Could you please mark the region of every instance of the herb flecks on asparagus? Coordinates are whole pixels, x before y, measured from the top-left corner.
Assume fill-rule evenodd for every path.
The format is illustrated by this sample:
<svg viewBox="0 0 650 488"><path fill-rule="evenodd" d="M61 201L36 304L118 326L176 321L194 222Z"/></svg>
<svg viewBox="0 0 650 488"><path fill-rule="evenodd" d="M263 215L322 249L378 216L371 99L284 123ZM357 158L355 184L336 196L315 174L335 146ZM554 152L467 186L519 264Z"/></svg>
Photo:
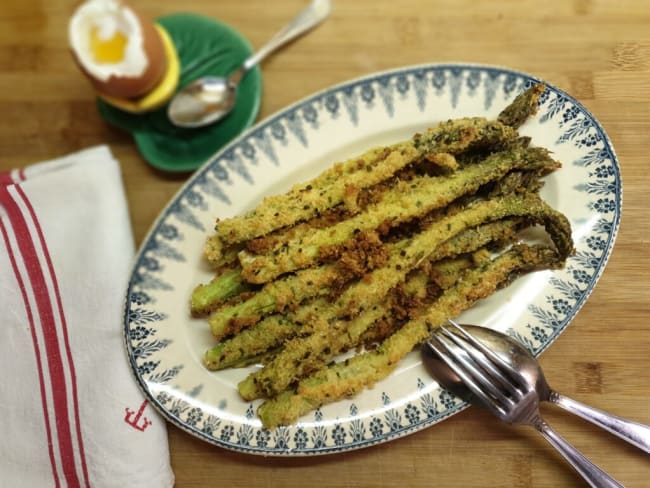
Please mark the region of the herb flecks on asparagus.
<svg viewBox="0 0 650 488"><path fill-rule="evenodd" d="M389 337L376 349L324 368L301 380L295 389L287 390L262 404L257 412L265 428L271 428L292 423L306 413L328 403L352 396L389 375L403 357L428 336L432 330L445 322L447 318L455 316L468 308L478 300L491 294L519 273L541 268L556 267L562 263L555 252L546 248L540 249L523 245L515 247L481 267L470 271L453 287L445 291L423 317L410 321Z"/></svg>
<svg viewBox="0 0 650 488"><path fill-rule="evenodd" d="M445 121L406 140L390 146L373 149L339 164L281 196L269 197L248 214L218 222L215 234L207 239L205 253L218 275L212 282L197 287L191 300L194 314L210 312L208 323L219 342L206 352L202 361L209 370L257 365L237 386L243 399L265 398L257 412L265 428L292 423L310 410L357 393L389 375L403 357L419 344L433 329L526 272L561 267L574 248L568 219L542 200L543 177L561 167L545 149L536 147L530 137L521 137L516 130L536 112L543 86L537 84L515 98L495 119L469 118ZM547 244L534 246L521 243L521 231L541 224L550 238Z"/></svg>
<svg viewBox="0 0 650 488"><path fill-rule="evenodd" d="M358 308L367 307L362 288L372 286L371 281L367 279L352 285L348 291L344 292L347 296L338 302L339 308L322 297L316 299L287 314L276 314L264 318L258 323L221 342L205 353L204 362L207 368L215 370L233 366L255 358L271 349L277 348L285 341L299 333L302 323L308 322L309 317L318 314L329 319L341 315L346 309L349 313L351 302L355 302ZM510 242L515 238L517 230L523 225L521 219L503 219L469 229L444 242L432 252L430 259L436 261L446 258L451 258L474 251L489 244ZM368 304L380 301L378 296L365 293L371 300ZM435 266L432 271L440 271Z"/></svg>
<svg viewBox="0 0 650 488"><path fill-rule="evenodd" d="M459 197L475 192L483 185L501 178L510 171L517 169L529 169L547 167L552 161L547 151L536 148L500 152L493 154L480 164L468 166L445 177L432 177L424 176L388 191L380 202L367 208L365 212L361 213L328 228L314 230L310 235L280 245L267 254L257 255L242 251L239 256L242 267L242 274L247 281L254 283L263 283L274 279L282 274L310 266L318 262L320 255L321 247L342 244L356 233L376 229L388 222L393 226L405 221L424 215L432 210L444 207Z"/></svg>
<svg viewBox="0 0 650 488"><path fill-rule="evenodd" d="M386 147L372 149L359 156L337 164L317 177L305 183L295 186L285 194L265 198L259 206L242 217L235 217L218 221L216 228L217 234L224 244L230 244L247 240L312 217L344 201L346 193L350 187L366 188L387 179L401 169L419 159L441 153L456 154L474 147L483 147L514 138L517 134L513 129L498 122L477 117L451 120L442 123L410 140Z"/></svg>

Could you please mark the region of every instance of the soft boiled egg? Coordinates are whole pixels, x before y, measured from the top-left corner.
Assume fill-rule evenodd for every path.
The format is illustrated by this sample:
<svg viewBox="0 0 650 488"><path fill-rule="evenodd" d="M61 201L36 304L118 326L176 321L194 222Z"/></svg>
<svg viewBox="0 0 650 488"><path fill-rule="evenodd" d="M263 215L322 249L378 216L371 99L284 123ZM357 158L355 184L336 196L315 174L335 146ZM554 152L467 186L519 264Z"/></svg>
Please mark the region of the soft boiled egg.
<svg viewBox="0 0 650 488"><path fill-rule="evenodd" d="M165 74L167 67L167 59L160 33L151 20L137 13L133 8L118 0L90 0L77 7L69 23L69 42L76 60L80 67L100 94L121 98L129 98L140 97L154 88Z"/></svg>

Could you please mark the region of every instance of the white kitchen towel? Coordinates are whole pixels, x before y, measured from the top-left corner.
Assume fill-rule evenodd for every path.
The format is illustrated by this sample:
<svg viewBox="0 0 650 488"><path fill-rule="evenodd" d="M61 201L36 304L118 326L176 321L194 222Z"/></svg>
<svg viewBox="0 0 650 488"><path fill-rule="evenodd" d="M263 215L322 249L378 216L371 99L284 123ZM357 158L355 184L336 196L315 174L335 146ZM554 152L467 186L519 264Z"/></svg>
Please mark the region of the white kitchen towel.
<svg viewBox="0 0 650 488"><path fill-rule="evenodd" d="M134 252L129 216L119 166L107 146L100 146L0 175L0 398L0 487L130 487L166 488L173 485L165 423L147 402L137 387L128 366L122 336L123 301Z"/></svg>

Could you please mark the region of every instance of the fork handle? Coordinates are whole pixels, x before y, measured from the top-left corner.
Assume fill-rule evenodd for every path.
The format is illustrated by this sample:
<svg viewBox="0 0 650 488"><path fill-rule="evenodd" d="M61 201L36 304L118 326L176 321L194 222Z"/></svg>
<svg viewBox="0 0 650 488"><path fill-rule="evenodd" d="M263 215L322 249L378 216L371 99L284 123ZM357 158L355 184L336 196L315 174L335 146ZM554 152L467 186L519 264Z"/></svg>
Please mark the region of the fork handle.
<svg viewBox="0 0 650 488"><path fill-rule="evenodd" d="M584 455L558 434L539 416L532 424L542 435L572 466L587 482L592 488L624 488L624 486L586 458Z"/></svg>
<svg viewBox="0 0 650 488"><path fill-rule="evenodd" d="M650 453L650 426L645 425L628 420L589 406L562 395L556 392L551 392L549 399L550 402L604 429L648 453Z"/></svg>

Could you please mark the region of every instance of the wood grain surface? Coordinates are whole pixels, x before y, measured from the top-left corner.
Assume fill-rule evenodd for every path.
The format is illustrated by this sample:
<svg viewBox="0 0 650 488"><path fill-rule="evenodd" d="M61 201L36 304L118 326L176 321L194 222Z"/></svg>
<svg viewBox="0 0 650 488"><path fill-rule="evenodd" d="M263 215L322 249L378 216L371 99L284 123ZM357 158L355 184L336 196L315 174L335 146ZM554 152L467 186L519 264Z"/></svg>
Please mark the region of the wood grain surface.
<svg viewBox="0 0 650 488"><path fill-rule="evenodd" d="M315 91L378 70L420 63L455 61L500 65L531 73L571 93L598 118L610 136L620 160L624 187L624 211L618 239L609 264L591 297L565 333L540 357L548 378L558 390L576 399L650 425L650 214L647 203L650 178L650 3L646 0L499 1L441 0L335 0L333 15L324 25L263 63L264 92L260 119ZM421 432L382 445L344 454L291 459L266 458L239 454L209 445L169 426L169 443L178 487L432 487L558 487L583 486L583 482L534 430L500 425L487 414L472 408ZM91 145L107 143L121 163L135 238L139 244L157 214L189 175L165 175L150 168L138 153L130 136L105 124L97 113L93 91L71 60L66 37L67 22L76 2L69 0L1 0L0 11L0 171L59 156ZM189 11L212 16L235 27L258 47L304 5L307 0L132 0L141 10L154 17L172 12ZM559 432L626 486L638 487L650 485L650 458L629 445L550 406L542 410Z"/></svg>

